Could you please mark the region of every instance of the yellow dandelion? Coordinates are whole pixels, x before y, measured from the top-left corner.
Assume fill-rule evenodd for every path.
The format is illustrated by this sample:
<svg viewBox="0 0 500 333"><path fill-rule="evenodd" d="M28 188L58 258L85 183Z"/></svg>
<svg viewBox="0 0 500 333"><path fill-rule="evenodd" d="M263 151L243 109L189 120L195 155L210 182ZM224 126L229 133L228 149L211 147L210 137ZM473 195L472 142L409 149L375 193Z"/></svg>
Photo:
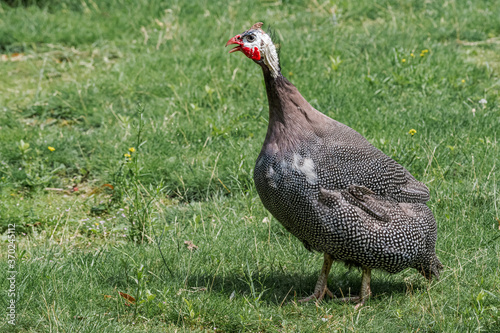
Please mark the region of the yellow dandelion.
<svg viewBox="0 0 500 333"><path fill-rule="evenodd" d="M132 147L128 149L130 153L131 151L132 153L135 152L135 148L133 147Z"/></svg>
<svg viewBox="0 0 500 333"><path fill-rule="evenodd" d="M415 129L411 129L408 133L412 136L416 134L417 131Z"/></svg>
<svg viewBox="0 0 500 333"><path fill-rule="evenodd" d="M403 58L402 61L404 64L406 61L406 59Z"/></svg>
<svg viewBox="0 0 500 333"><path fill-rule="evenodd" d="M461 82L464 83L465 83L465 79L462 79Z"/></svg>
<svg viewBox="0 0 500 333"><path fill-rule="evenodd" d="M424 54L429 52L429 50L428 49L424 49L423 51L422 49L422 53L424 53Z"/></svg>
<svg viewBox="0 0 500 333"><path fill-rule="evenodd" d="M54 147L50 146L48 146L48 149L52 152L56 150Z"/></svg>
<svg viewBox="0 0 500 333"><path fill-rule="evenodd" d="M411 53L410 55L411 57L415 57L414 53Z"/></svg>
<svg viewBox="0 0 500 333"><path fill-rule="evenodd" d="M131 157L131 155L127 153L126 154L125 152L124 157L129 158Z"/></svg>

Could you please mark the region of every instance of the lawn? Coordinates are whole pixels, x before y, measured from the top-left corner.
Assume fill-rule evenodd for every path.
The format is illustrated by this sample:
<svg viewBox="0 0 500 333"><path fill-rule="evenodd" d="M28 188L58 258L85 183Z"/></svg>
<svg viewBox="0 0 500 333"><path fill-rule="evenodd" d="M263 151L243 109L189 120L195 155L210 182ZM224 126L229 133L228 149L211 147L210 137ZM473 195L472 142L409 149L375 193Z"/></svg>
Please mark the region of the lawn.
<svg viewBox="0 0 500 333"><path fill-rule="evenodd" d="M0 321L0 332L173 332L177 331L328 332L445 332L468 331L500 332L500 196L499 192L500 66L500 0L448 1L363 0L257 1L62 0L0 0L0 307L7 310ZM282 72L315 108L351 127L407 169L431 189L430 206L438 223L437 255L445 266L439 281L427 282L415 269L392 275L375 270L372 277L372 298L361 309L329 299L300 305L297 300L312 293L322 262L322 254L310 253L263 208L252 181L253 168L267 129L268 108L261 69L240 53L229 55L224 43L260 20L273 28L281 46ZM338 263L333 266L328 285L337 296L360 291L361 272ZM15 305L14 323L7 315L11 304Z"/></svg>

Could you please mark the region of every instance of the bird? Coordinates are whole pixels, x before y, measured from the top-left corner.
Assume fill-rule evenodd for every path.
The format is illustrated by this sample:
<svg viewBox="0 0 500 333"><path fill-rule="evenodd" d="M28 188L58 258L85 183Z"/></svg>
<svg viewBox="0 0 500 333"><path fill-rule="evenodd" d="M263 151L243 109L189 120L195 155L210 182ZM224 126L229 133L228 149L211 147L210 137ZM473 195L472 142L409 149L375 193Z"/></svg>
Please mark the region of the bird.
<svg viewBox="0 0 500 333"><path fill-rule="evenodd" d="M359 267L362 272L362 281L359 295L339 298L344 301L357 302L356 308L363 306L371 294L371 270L378 269L393 274L408 268L414 268L429 280L438 279L443 266L436 255L437 225L432 212L426 203L430 198L429 189L406 169L370 143L355 130L329 117L312 107L293 84L284 77L281 70L277 48L270 35L262 30L263 22L257 22L250 29L229 39L225 46L234 46L228 53L241 52L262 68L269 107L269 122L263 145L255 165L253 178L257 192L264 206L284 228L298 238L309 251L323 253L323 265L312 295L298 301L320 301L327 295L335 299L327 284L332 262L342 262L351 267Z"/></svg>

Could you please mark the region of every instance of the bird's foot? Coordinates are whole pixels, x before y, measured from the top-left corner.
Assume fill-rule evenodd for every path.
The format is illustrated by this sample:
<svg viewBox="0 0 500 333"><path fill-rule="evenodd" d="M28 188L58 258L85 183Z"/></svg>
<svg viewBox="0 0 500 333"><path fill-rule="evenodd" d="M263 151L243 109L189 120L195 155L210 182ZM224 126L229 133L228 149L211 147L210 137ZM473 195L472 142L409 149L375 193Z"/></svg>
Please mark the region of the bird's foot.
<svg viewBox="0 0 500 333"><path fill-rule="evenodd" d="M307 302L313 300L320 301L324 298L325 294L329 295L332 299L334 297L333 293L328 289L327 285L328 275L332 265L333 261L332 257L326 253L324 255L324 261L321 273L315 287L314 292L311 296L298 300L302 303Z"/></svg>
<svg viewBox="0 0 500 333"><path fill-rule="evenodd" d="M325 285L320 288L315 288L315 292L311 295L307 297L300 299L299 302L304 303L313 300L317 301L321 301L324 298L325 294L326 294L332 298L334 298L333 294L328 288L325 283Z"/></svg>
<svg viewBox="0 0 500 333"><path fill-rule="evenodd" d="M365 303L365 299L362 300L358 303L357 304L355 307L355 310L357 310L362 307L363 307Z"/></svg>
<svg viewBox="0 0 500 333"><path fill-rule="evenodd" d="M336 298L336 301L343 302L359 302L361 298L359 297L361 296L350 296L352 297L348 297Z"/></svg>
<svg viewBox="0 0 500 333"><path fill-rule="evenodd" d="M355 310L357 310L364 306L366 300L372 295L370 286L371 274L371 269L367 268L368 267L363 267L362 283L361 288L360 294L359 296L355 296L343 298L344 301L358 302L357 303L356 307L355 305Z"/></svg>
<svg viewBox="0 0 500 333"><path fill-rule="evenodd" d="M336 301L345 302L352 302L357 303L355 307L355 311L356 310L360 308L365 304L365 300L368 298L366 297L362 299L360 296L353 296L349 297L337 298Z"/></svg>

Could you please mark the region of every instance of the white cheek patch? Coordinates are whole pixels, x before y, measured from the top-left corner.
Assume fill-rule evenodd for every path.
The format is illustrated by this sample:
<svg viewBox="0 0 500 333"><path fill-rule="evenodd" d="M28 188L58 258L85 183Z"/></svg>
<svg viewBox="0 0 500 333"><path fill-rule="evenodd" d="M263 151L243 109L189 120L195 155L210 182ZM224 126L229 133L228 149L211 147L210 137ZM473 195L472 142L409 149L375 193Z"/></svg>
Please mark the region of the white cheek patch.
<svg viewBox="0 0 500 333"><path fill-rule="evenodd" d="M256 48L260 49L260 42L259 38L256 38L253 42L249 42L247 38L248 37L243 37L244 47L247 47L252 49Z"/></svg>
<svg viewBox="0 0 500 333"><path fill-rule="evenodd" d="M260 31L257 31L256 38L253 42L249 42L247 36L243 37L244 47L250 48L252 50L256 48L260 51L261 58L270 70L272 76L275 78L279 75L279 61L277 53L276 48L269 35Z"/></svg>

